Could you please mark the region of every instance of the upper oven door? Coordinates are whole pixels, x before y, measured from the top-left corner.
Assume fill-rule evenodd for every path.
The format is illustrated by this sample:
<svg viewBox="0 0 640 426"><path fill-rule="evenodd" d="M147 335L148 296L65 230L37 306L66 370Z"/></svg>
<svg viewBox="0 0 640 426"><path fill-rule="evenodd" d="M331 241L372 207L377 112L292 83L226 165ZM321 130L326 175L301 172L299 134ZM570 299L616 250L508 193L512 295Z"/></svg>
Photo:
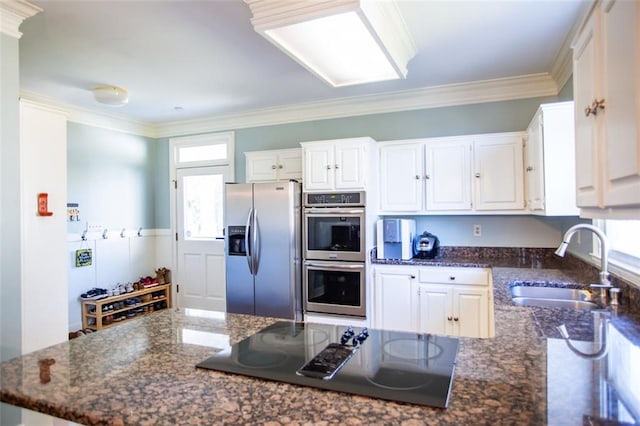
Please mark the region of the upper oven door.
<svg viewBox="0 0 640 426"><path fill-rule="evenodd" d="M307 208L304 213L304 230L303 235L304 259L322 260L365 261L365 240L364 236L365 224L365 214L363 208L344 209L340 208Z"/></svg>

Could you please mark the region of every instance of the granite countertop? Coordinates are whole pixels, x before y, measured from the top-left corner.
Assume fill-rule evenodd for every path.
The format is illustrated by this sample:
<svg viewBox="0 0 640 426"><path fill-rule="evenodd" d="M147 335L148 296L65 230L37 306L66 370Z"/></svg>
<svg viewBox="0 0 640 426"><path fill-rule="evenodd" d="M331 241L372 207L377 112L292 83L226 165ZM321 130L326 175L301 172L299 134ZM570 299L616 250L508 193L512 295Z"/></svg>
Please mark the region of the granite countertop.
<svg viewBox="0 0 640 426"><path fill-rule="evenodd" d="M132 321L4 362L0 365L1 401L84 424L125 425L294 424L428 424L432 425L487 424L579 424L599 410L588 405L597 398L601 386L591 380L592 371L602 367L602 361L582 360L565 348L564 342L554 338L554 326L562 322L571 324L570 333L586 328L585 341L592 335L594 313L561 309L535 309L513 305L508 295L508 284L515 279L578 281L572 274L553 269L513 268L493 268L496 338L484 339L461 338L449 408L440 409L380 400L194 368L197 363L272 323L275 319L216 313L204 317L173 309L156 312ZM623 313L613 317L629 336L639 337L638 322ZM39 360L53 360L49 383L41 383ZM582 364L582 374L565 373ZM586 351L592 350L593 343L575 342L587 346Z"/></svg>

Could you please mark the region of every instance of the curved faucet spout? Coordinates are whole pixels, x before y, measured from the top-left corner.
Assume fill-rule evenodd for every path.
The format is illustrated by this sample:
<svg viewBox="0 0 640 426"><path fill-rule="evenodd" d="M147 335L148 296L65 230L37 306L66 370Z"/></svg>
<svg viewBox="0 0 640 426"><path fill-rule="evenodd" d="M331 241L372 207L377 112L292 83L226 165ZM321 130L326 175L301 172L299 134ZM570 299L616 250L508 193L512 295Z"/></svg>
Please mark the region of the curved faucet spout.
<svg viewBox="0 0 640 426"><path fill-rule="evenodd" d="M583 229L591 231L598 237L600 244L600 258L601 262L600 283L602 286L609 287L611 286L609 278L608 267L608 260L609 244L606 235L598 228L589 224L577 224L568 229L564 235L563 240L555 252L555 254L561 257L564 257L566 251L571 238L578 230Z"/></svg>

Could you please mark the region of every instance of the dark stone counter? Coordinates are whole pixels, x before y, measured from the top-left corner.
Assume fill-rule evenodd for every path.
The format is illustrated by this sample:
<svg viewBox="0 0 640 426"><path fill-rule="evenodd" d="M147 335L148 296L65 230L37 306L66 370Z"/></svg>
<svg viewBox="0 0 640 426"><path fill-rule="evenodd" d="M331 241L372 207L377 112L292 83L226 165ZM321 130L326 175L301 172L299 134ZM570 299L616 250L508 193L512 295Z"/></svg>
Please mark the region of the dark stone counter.
<svg viewBox="0 0 640 426"><path fill-rule="evenodd" d="M581 359L566 348L565 342L556 338L555 324L567 323L570 335L585 340L574 342L586 351L592 351L594 313L562 309L537 309L513 305L508 294L510 281L533 279L580 283L574 274L552 269L494 267L493 271L496 335L490 339L461 338L449 408L441 409L398 403L194 368L196 364L272 323L274 319L217 313L199 316L192 312L160 311L123 324L11 360L0 364L0 399L4 402L84 424L122 425L321 424L504 425L581 424L586 417L599 415L602 382L597 379L606 369L606 362ZM638 337L638 324L635 318L621 312L610 321L627 336ZM50 382L42 383L39 373L39 360L56 360L50 367Z"/></svg>

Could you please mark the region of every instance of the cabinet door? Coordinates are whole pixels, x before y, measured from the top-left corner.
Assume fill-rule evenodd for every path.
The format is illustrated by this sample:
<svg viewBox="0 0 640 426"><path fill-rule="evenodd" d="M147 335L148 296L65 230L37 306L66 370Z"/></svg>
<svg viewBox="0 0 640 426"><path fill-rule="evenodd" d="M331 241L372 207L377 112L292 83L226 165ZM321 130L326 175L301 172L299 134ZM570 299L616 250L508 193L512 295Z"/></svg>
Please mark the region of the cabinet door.
<svg viewBox="0 0 640 426"><path fill-rule="evenodd" d="M293 149L289 150L283 150L279 152L278 159L278 179L283 180L298 179L302 179L302 153L301 149Z"/></svg>
<svg viewBox="0 0 640 426"><path fill-rule="evenodd" d="M403 331L415 331L416 328L412 306L413 302L412 293L413 295L412 283L416 275L416 271L403 267L402 269L392 268L381 268L377 267L375 272L373 302L374 302L372 327L381 329Z"/></svg>
<svg viewBox="0 0 640 426"><path fill-rule="evenodd" d="M335 145L335 162L334 166L335 176L335 189L364 189L365 185L365 171L368 166L366 163L365 144L357 142L342 142L338 141Z"/></svg>
<svg viewBox="0 0 640 426"><path fill-rule="evenodd" d="M523 161L523 149L521 136L513 135L500 135L477 139L474 143L474 171L476 210L515 210L524 208Z"/></svg>
<svg viewBox="0 0 640 426"><path fill-rule="evenodd" d="M278 155L274 152L245 152L246 160L246 182L273 181L277 179L278 167Z"/></svg>
<svg viewBox="0 0 640 426"><path fill-rule="evenodd" d="M580 207L595 207L600 205L600 180L598 159L600 159L597 122L601 119L601 114L597 116L585 113L586 108L590 107L598 93L599 63L600 59L597 51L599 32L599 12L595 10L576 40L573 56L575 115L576 204Z"/></svg>
<svg viewBox="0 0 640 426"><path fill-rule="evenodd" d="M425 146L426 160L425 164L426 194L426 210L471 210L471 141L462 139L453 141L439 142L428 142Z"/></svg>
<svg viewBox="0 0 640 426"><path fill-rule="evenodd" d="M334 168L335 164L332 143L329 143L320 145L316 144L303 147L304 164L303 175L303 185L305 190L329 190L334 189Z"/></svg>
<svg viewBox="0 0 640 426"><path fill-rule="evenodd" d="M606 123L603 127L603 146L605 154L602 158L603 172L603 202L605 207L632 205L640 205L640 134L637 129L640 118L640 105L637 98L640 93L640 63L640 32L639 26L640 4L636 1L613 0L602 4L602 46L604 70L603 95L605 106L603 118Z"/></svg>
<svg viewBox="0 0 640 426"><path fill-rule="evenodd" d="M381 203L380 207L382 211L400 211L415 212L421 210L424 190L422 175L423 146L419 143L400 143L381 146L380 151L380 193Z"/></svg>
<svg viewBox="0 0 640 426"><path fill-rule="evenodd" d="M461 287L453 289L453 310L454 314L453 321L455 334L464 337L489 337L488 290L484 289L462 288Z"/></svg>
<svg viewBox="0 0 640 426"><path fill-rule="evenodd" d="M453 326L453 306L452 304L453 290L451 286L447 286L424 284L418 285L418 301L417 306L418 328L418 332L445 335L451 335L454 333Z"/></svg>
<svg viewBox="0 0 640 426"><path fill-rule="evenodd" d="M526 207L530 210L544 210L545 207L544 202L545 198L544 193L544 176L543 147L543 112L539 110L527 130L527 139L525 145L525 174L526 196Z"/></svg>

